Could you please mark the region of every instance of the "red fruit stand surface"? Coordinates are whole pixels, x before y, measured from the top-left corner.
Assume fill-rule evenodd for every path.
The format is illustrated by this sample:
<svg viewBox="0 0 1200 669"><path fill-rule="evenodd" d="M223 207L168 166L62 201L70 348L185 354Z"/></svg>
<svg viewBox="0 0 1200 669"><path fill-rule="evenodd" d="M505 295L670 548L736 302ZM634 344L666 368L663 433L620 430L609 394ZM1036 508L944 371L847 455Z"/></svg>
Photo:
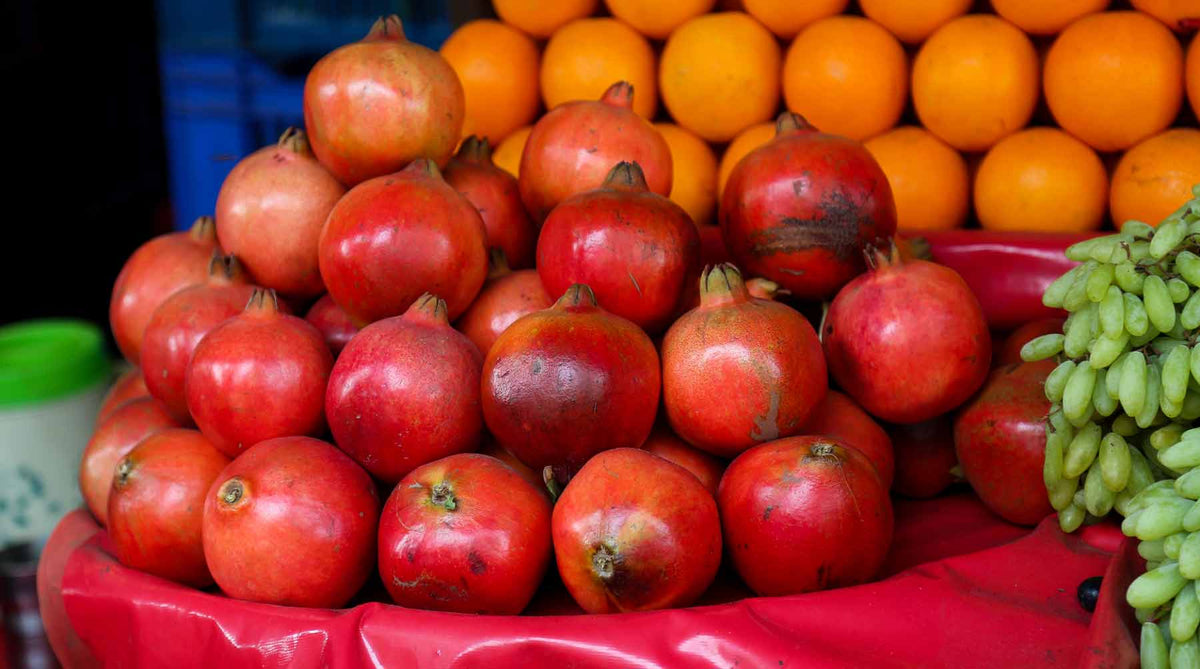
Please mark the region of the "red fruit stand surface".
<svg viewBox="0 0 1200 669"><path fill-rule="evenodd" d="M521 666L604 667L1053 667L1120 668L1137 666L1136 623L1123 595L1132 579L1145 565L1111 519L1064 536L1052 515L1034 529L1012 526L991 513L963 486L930 501L895 500L896 536L880 580L859 586L786 597L756 598L725 571L697 606L686 609L598 616L582 615L552 574L523 617L476 616L412 610L386 604L380 587L346 610L303 609L230 600L214 589L198 591L123 567L111 554L107 536L83 509L65 516L46 545L38 571L39 604L51 643L65 666L194 667L498 667ZM928 236L932 258L957 269L977 293L994 330L1002 331L1051 313L1039 304L1044 286L1070 266L1061 250L1078 236L1012 235L965 231ZM1094 613L1084 610L1076 594L1080 582L1094 576L1104 576Z"/></svg>

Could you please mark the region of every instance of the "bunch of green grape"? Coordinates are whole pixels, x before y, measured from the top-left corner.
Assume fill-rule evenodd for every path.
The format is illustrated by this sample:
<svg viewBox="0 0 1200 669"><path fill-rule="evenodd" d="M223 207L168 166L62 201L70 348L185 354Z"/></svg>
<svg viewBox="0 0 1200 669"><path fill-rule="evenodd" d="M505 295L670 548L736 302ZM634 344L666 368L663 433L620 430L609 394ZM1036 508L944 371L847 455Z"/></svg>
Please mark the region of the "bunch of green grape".
<svg viewBox="0 0 1200 669"><path fill-rule="evenodd" d="M1026 343L1021 356L1028 361L1056 358L1059 363L1044 383L1052 407L1047 420L1044 480L1061 528L1068 533L1115 510L1123 517L1122 532L1140 540L1139 551L1148 561L1148 571L1132 583L1126 595L1142 623L1142 667L1200 667L1200 599L1196 584L1200 576L1200 494L1200 430L1192 426L1200 417L1200 270L1200 188L1193 187L1193 198L1155 227L1136 221L1125 222L1118 234L1086 240L1067 249L1066 256L1081 263L1051 284L1044 293L1043 304L1070 312L1061 334L1044 335Z"/></svg>

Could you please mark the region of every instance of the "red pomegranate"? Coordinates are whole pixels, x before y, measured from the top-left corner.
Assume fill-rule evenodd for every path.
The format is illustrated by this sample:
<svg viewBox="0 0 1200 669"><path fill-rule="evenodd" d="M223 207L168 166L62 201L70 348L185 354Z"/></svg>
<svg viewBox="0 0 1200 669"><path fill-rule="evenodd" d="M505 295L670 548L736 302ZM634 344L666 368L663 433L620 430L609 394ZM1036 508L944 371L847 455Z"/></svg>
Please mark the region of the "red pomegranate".
<svg viewBox="0 0 1200 669"><path fill-rule="evenodd" d="M502 250L512 268L521 269L533 267L535 247L538 233L523 205L516 178L493 164L492 150L486 138L481 139L473 135L464 140L458 152L444 169L445 181L464 196L478 211L485 225L488 248Z"/></svg>
<svg viewBox="0 0 1200 669"><path fill-rule="evenodd" d="M86 446L81 458L79 481L82 496L88 508L101 526L107 525L108 501L115 467L120 460L145 438L161 431L181 425L162 404L149 397L131 400L114 410L111 415L99 424Z"/></svg>
<svg viewBox="0 0 1200 669"><path fill-rule="evenodd" d="M146 387L141 368L133 367L123 372L108 390L103 398L96 419L97 426L103 422L117 409L131 400L149 396L149 392Z"/></svg>
<svg viewBox="0 0 1200 669"><path fill-rule="evenodd" d="M552 465L565 473L574 472L596 453L612 448L641 446L652 429L659 399L660 377L658 354L647 335L633 323L600 309L589 286L575 284L551 308L522 317L500 335L489 352L483 367L482 396L485 423L498 443L536 471Z"/></svg>
<svg viewBox="0 0 1200 669"><path fill-rule="evenodd" d="M536 472L510 452L499 445L490 436L485 434L483 447L479 450L480 454L490 456L513 468L521 477L535 487L542 494L548 496L549 494L543 472Z"/></svg>
<svg viewBox="0 0 1200 669"><path fill-rule="evenodd" d="M205 499L202 534L205 559L218 586L230 597L267 603L320 608L341 608L364 584L374 568L379 505L375 482L344 453L324 441L306 437L284 437L261 442L228 465L215 480Z"/></svg>
<svg viewBox="0 0 1200 669"><path fill-rule="evenodd" d="M304 320L280 311L274 291L258 289L254 291L244 311L209 331L195 348L186 372L185 392L188 409L200 430L217 448L230 457L236 457L245 449L263 440L284 436L320 434L324 428L324 400L326 384L334 361L318 330Z"/></svg>
<svg viewBox="0 0 1200 669"><path fill-rule="evenodd" d="M358 331L357 327L343 309L336 304L329 295L324 295L314 303L307 313L305 319L319 330L335 358Z"/></svg>
<svg viewBox="0 0 1200 669"><path fill-rule="evenodd" d="M856 450L824 436L800 436L760 445L742 454L730 464L720 484L717 499L730 556L735 569L750 588L762 596L788 595L862 583L873 578L883 564L892 540L894 523L889 495L869 461Z"/></svg>
<svg viewBox="0 0 1200 669"><path fill-rule="evenodd" d="M889 426L895 452L895 474L892 486L893 491L908 498L921 499L932 498L942 493L959 479L954 470L957 463L957 457L955 453L953 423L949 414L915 424Z"/></svg>
<svg viewBox="0 0 1200 669"><path fill-rule="evenodd" d="M197 345L209 331L226 320L242 312L255 289L246 283L237 260L232 256L213 256L208 281L178 291L157 308L146 327L142 347L141 361L147 387L151 395L163 403L173 415L184 421L190 420L184 388L187 366Z"/></svg>
<svg viewBox="0 0 1200 669"><path fill-rule="evenodd" d="M962 404L981 386L989 371L991 351L990 334L979 302L958 273L948 267L921 260L901 261L893 244L890 258L882 252L872 253L872 270L848 283L833 300L824 324L823 343L831 374L840 387L872 415L890 422L906 424L920 422L948 412Z"/></svg>
<svg viewBox="0 0 1200 669"><path fill-rule="evenodd" d="M537 270L548 293L557 295L576 282L590 285L603 308L635 323L652 334L668 327L689 288L694 285L700 270L699 237L694 223L682 208L665 197L649 191L639 164L623 161L614 166L600 188L579 193L561 202L546 218L537 243Z"/></svg>
<svg viewBox="0 0 1200 669"><path fill-rule="evenodd" d="M109 311L110 323L115 340L125 358L134 365L138 365L144 329L155 309L172 294L181 289L205 281L213 251L217 246L214 220L208 216L197 219L189 231L165 234L150 240L138 248L125 263L114 284Z"/></svg>
<svg viewBox="0 0 1200 669"><path fill-rule="evenodd" d="M326 416L336 444L378 479L388 483L396 482L417 467L452 454L471 451L479 446L483 426L480 405L480 385L481 353L468 339L448 324L445 301L426 293L401 316L380 320L363 329L343 350L332 370L325 396Z"/></svg>
<svg viewBox="0 0 1200 669"><path fill-rule="evenodd" d="M406 40L399 17L394 15L378 19L362 41L340 47L317 62L308 74L304 87L303 106L305 124L313 152L324 166L345 185L352 186L371 178L395 172L416 158L428 158L444 166L460 138L464 112L464 91L453 69L437 52Z"/></svg>
<svg viewBox="0 0 1200 669"><path fill-rule="evenodd" d="M993 367L999 367L1022 362L1020 351L1027 342L1041 335L1062 333L1065 320L1061 318L1045 318L1032 321L1021 326L1014 331L994 348L992 362Z"/></svg>
<svg viewBox="0 0 1200 669"><path fill-rule="evenodd" d="M124 565L194 587L204 587L213 583L204 556L201 534L205 496L213 482L230 461L196 430L169 429L147 437L118 463L114 473L108 511L108 531L117 559Z"/></svg>
<svg viewBox="0 0 1200 669"><path fill-rule="evenodd" d="M420 159L396 174L370 180L355 187L334 207L323 230L319 247L320 270L332 299L360 326L401 313L426 291L445 298L451 319L457 318L477 295L487 275L486 231L476 208L443 180L437 167L431 160Z"/></svg>
<svg viewBox="0 0 1200 669"><path fill-rule="evenodd" d="M1056 365L1052 359L1037 362L1009 365L995 370L983 389L958 415L954 424L954 447L964 476L987 507L1010 523L1033 526L1053 512L1042 480L1046 441L1045 418L1051 408L1042 390L1046 378Z"/></svg>
<svg viewBox="0 0 1200 669"><path fill-rule="evenodd" d="M797 114L785 112L778 117L776 138L746 155L732 171L721 196L720 221L725 243L738 265L748 273L769 278L803 299L829 299L848 281L864 270L863 252L867 244L892 235L896 228L896 211L890 186L881 168L861 143L839 136L820 133Z"/></svg>
<svg viewBox="0 0 1200 669"><path fill-rule="evenodd" d="M802 434L827 436L862 453L874 466L885 488L891 488L895 470L895 458L892 442L887 432L859 406L852 400L841 392L830 390L813 411L801 430Z"/></svg>
<svg viewBox="0 0 1200 669"><path fill-rule="evenodd" d="M345 194L345 189L313 156L304 132L293 127L285 131L276 145L260 149L238 162L222 184L216 203L216 222L218 238L223 249L239 258L257 283L289 296L307 298L319 295L324 289L318 266L318 241L322 227L334 205Z"/></svg>
<svg viewBox="0 0 1200 669"><path fill-rule="evenodd" d="M510 271L503 251L492 249L489 278L479 294L456 323L456 327L472 341L485 357L501 333L520 317L549 307L554 303L546 292L536 270Z"/></svg>
<svg viewBox="0 0 1200 669"><path fill-rule="evenodd" d="M561 578L576 602L589 614L641 611L686 606L694 602L711 584L721 561L722 539L716 502L695 477L681 467L639 449L621 448L600 453L590 460L568 484L554 507L552 522L553 544Z"/></svg>
<svg viewBox="0 0 1200 669"><path fill-rule="evenodd" d="M722 457L732 457L758 443L798 434L809 415L827 392L826 366L815 331L802 315L782 303L751 298L736 267L727 264L707 269L700 279L702 305L679 318L667 332L662 345L664 399L667 417L674 432L693 446Z"/></svg>
<svg viewBox="0 0 1200 669"><path fill-rule="evenodd" d="M660 428L653 431L642 447L646 451L683 468L692 473L715 498L719 482L726 466L723 460L687 445L684 441L665 428Z"/></svg>
<svg viewBox="0 0 1200 669"><path fill-rule="evenodd" d="M649 189L662 196L668 196L672 183L672 160L667 143L653 126L632 111L633 89L632 84L622 81L611 85L598 101L573 101L562 104L545 114L534 126L523 150L518 174L520 192L527 211L540 224L557 204L576 194L600 187L612 167L620 161L635 161L643 168Z"/></svg>
<svg viewBox="0 0 1200 669"><path fill-rule="evenodd" d="M732 262L732 257L726 248L720 225L703 224L697 226L701 244L701 258L704 266L708 266Z"/></svg>
<svg viewBox="0 0 1200 669"><path fill-rule="evenodd" d="M542 581L551 557L550 528L551 506L546 496L500 460L480 454L457 454L426 464L412 471L396 486L384 507L379 528L379 573L393 601L405 607L487 615L517 615L527 606Z"/></svg>

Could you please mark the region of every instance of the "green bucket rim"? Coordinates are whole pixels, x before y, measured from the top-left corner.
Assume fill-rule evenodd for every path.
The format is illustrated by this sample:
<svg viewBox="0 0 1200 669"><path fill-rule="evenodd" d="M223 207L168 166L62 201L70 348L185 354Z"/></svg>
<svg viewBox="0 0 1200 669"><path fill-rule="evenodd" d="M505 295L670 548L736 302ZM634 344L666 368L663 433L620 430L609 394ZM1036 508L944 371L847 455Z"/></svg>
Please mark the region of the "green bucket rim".
<svg viewBox="0 0 1200 669"><path fill-rule="evenodd" d="M40 403L64 398L105 382L112 371L102 330L90 322L71 319L42 319L15 323L0 327L0 408L5 408Z"/></svg>

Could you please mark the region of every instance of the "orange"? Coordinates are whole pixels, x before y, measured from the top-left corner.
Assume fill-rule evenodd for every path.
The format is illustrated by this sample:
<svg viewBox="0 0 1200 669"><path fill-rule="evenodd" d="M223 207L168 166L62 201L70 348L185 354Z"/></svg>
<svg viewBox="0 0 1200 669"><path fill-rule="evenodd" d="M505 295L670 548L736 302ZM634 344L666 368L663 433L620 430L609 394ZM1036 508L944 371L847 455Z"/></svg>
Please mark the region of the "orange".
<svg viewBox="0 0 1200 669"><path fill-rule="evenodd" d="M1192 41L1187 53L1185 69L1186 91L1194 114L1200 118L1200 32Z"/></svg>
<svg viewBox="0 0 1200 669"><path fill-rule="evenodd" d="M888 179L896 203L898 230L905 231L943 230L960 227L964 222L969 203L969 177L966 164L961 155L923 128L911 126L902 126L866 141L865 146L880 165Z"/></svg>
<svg viewBox="0 0 1200 669"><path fill-rule="evenodd" d="M991 0L992 7L1002 17L1012 22L1027 33L1042 35L1052 35L1058 33L1074 21L1086 15L1106 10L1111 0Z"/></svg>
<svg viewBox="0 0 1200 669"><path fill-rule="evenodd" d="M991 15L968 15L956 19L939 28L924 44L914 60L912 75L912 92L915 109L923 125L945 142L962 151L981 151L1026 125L1031 117L1038 95L1038 57L1028 37L1009 22Z"/></svg>
<svg viewBox="0 0 1200 669"><path fill-rule="evenodd" d="M694 134L673 124L657 123L655 127L667 142L671 154L673 166L673 180L669 197L686 211L696 224L712 223L716 202L717 168L716 158L710 146Z"/></svg>
<svg viewBox="0 0 1200 669"><path fill-rule="evenodd" d="M918 44L922 42L941 26L953 19L966 13L972 4L972 0L920 0L916 2L912 0L860 0L859 4L866 16L881 24L905 43Z"/></svg>
<svg viewBox="0 0 1200 669"><path fill-rule="evenodd" d="M1014 134L997 143L985 156L976 173L974 191L976 215L984 229L1068 232L1082 232L1099 228L1104 217L1108 186L1105 168L1096 153L1084 143L1056 128L1037 127Z"/></svg>
<svg viewBox="0 0 1200 669"><path fill-rule="evenodd" d="M719 164L717 193L719 198L723 192L724 187L734 167L746 154L763 145L775 137L776 131L776 125L773 121L755 125L746 129L730 142L723 153Z"/></svg>
<svg viewBox="0 0 1200 669"><path fill-rule="evenodd" d="M1101 151L1123 150L1163 130L1175 119L1181 105L1183 90L1183 53L1175 36L1159 22L1139 12L1123 11L1092 14L1073 23L1058 36L1047 54L1044 66L1044 90L1049 108L1062 128Z"/></svg>
<svg viewBox="0 0 1200 669"><path fill-rule="evenodd" d="M1184 19L1200 18L1200 0L1131 0L1133 7L1156 18L1174 30L1183 30L1179 22Z"/></svg>
<svg viewBox="0 0 1200 669"><path fill-rule="evenodd" d="M852 16L836 16L817 21L803 30L788 49L783 68L782 85L787 108L800 114L821 131L861 140L880 133L894 126L902 113L907 98L908 82L908 61L902 46L889 32L869 19Z"/></svg>
<svg viewBox="0 0 1200 669"><path fill-rule="evenodd" d="M537 113L539 102L538 82L539 56L537 46L527 35L499 21L485 19L466 23L457 29L442 45L440 53L452 66L463 86L465 98L465 117L462 136L477 135L497 143L518 127L531 123Z"/></svg>
<svg viewBox="0 0 1200 669"><path fill-rule="evenodd" d="M611 18L593 18L574 21L556 31L547 44L543 56L540 77L543 98L549 110L571 100L597 100L613 83L624 80L634 86L634 111L645 118L653 117L657 106L656 73L654 52L644 37L622 22Z"/></svg>
<svg viewBox="0 0 1200 669"><path fill-rule="evenodd" d="M715 4L716 0L671 0L667 2L656 0L604 0L613 16L627 23L645 36L656 39L664 39L677 27L692 18L709 12Z"/></svg>
<svg viewBox="0 0 1200 669"><path fill-rule="evenodd" d="M743 4L745 11L758 20L776 35L786 40L795 36L808 25L820 19L839 14L845 10L849 0L744 0Z"/></svg>
<svg viewBox="0 0 1200 669"><path fill-rule="evenodd" d="M589 16L595 12L599 0L554 0L550 2L543 0L493 0L493 7L501 20L535 37L543 38L548 37L561 27L573 20Z"/></svg>
<svg viewBox="0 0 1200 669"><path fill-rule="evenodd" d="M773 35L748 15L735 12L724 12L697 17L680 26L667 41L660 59L659 84L665 105L677 124L712 142L727 142L747 127L773 118L778 108L781 58L780 48Z"/></svg>
<svg viewBox="0 0 1200 669"><path fill-rule="evenodd" d="M1192 187L1200 183L1200 131L1192 128L1174 128L1142 142L1125 153L1113 173L1110 203L1113 220L1119 224L1132 219L1156 225L1193 197Z"/></svg>
<svg viewBox="0 0 1200 669"><path fill-rule="evenodd" d="M519 177L519 167L525 144L532 130L532 126L524 126L512 132L493 150L492 159L494 164L503 169L515 177Z"/></svg>

